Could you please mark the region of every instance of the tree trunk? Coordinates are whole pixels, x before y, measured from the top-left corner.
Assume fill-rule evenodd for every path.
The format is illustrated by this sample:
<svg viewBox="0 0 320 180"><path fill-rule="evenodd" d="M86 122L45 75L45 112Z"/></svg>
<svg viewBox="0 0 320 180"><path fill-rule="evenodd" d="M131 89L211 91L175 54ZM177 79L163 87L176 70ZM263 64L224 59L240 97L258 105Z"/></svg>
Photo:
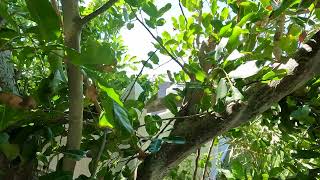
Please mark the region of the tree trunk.
<svg viewBox="0 0 320 180"><path fill-rule="evenodd" d="M8 51L1 51L0 54L0 92L8 92L13 93L17 95L19 95L18 89L17 89L14 76L15 75L13 65L13 63L11 63L11 52L7 50Z"/></svg>
<svg viewBox="0 0 320 180"><path fill-rule="evenodd" d="M68 76L69 98L69 117L67 141L67 150L76 150L80 149L82 134L83 112L83 78L79 67L71 63L70 59L66 59L67 65ZM80 52L80 48L81 32L82 28L79 22L80 20L79 9L78 4L78 0L62 0L63 22L64 38L65 46ZM63 170L73 172L75 167L76 161L67 157L64 157L63 162Z"/></svg>
<svg viewBox="0 0 320 180"><path fill-rule="evenodd" d="M202 117L192 118L176 121L173 129L170 135L175 136L180 136L186 138L186 143L182 145L168 144L162 145L160 151L147 157L138 169L137 179L142 180L160 180L174 167L203 144L227 131L249 121L262 113L271 107L275 103L279 102L283 98L296 90L316 75L320 73L320 31L318 31L307 44L313 51L308 51L302 48L296 54L294 58L299 64L294 70L292 74L285 77L282 80L273 82L268 85L261 86L253 91L246 102L235 102L228 105L227 111L221 114L212 113Z"/></svg>

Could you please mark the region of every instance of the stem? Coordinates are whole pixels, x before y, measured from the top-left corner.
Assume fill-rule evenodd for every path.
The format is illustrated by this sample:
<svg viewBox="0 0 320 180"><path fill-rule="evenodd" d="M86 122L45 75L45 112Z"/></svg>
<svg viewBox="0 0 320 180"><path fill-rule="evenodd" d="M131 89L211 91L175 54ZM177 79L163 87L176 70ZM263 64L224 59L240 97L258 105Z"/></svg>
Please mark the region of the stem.
<svg viewBox="0 0 320 180"><path fill-rule="evenodd" d="M208 151L207 160L206 158L205 166L203 172L202 180L204 180L206 175L209 162L211 153L214 146L214 144L215 138L214 138L211 143L210 147Z"/></svg>
<svg viewBox="0 0 320 180"><path fill-rule="evenodd" d="M80 148L82 134L83 118L83 79L82 74L79 67L75 65L70 63L70 59L66 59L67 65L68 84L69 90L69 118L67 140L67 150L79 150ZM64 39L65 45L69 48L73 49L80 52L81 26L77 22L80 18L79 12L78 1L74 0L64 0L60 2L62 2ZM63 171L69 171L73 173L76 163L74 159L69 158L65 156L63 159Z"/></svg>
<svg viewBox="0 0 320 180"><path fill-rule="evenodd" d="M197 175L198 167L198 163L200 156L201 152L201 148L198 148L197 151L197 155L195 161L195 168L193 176L193 180L197 180Z"/></svg>
<svg viewBox="0 0 320 180"><path fill-rule="evenodd" d="M282 50L280 46L280 41L284 31L285 19L285 14L282 14L278 19L276 22L276 31L274 37L274 44L273 53L275 57L275 61L277 62L281 62Z"/></svg>
<svg viewBox="0 0 320 180"><path fill-rule="evenodd" d="M153 38L161 47L168 55L170 57L176 62L189 77L191 77L191 75L192 75L184 65L185 64L183 64L179 61L177 59L161 42L151 31L142 21L143 20L140 20L136 14L136 13L130 5L130 7L135 16L137 20L149 33Z"/></svg>
<svg viewBox="0 0 320 180"><path fill-rule="evenodd" d="M154 55L158 50L158 49L154 51L145 62L144 64L143 62L143 65L140 71L136 77L128 93L125 97L123 101L125 102L129 96L134 87L134 86L138 79L141 75L143 71L145 66Z"/></svg>
<svg viewBox="0 0 320 180"><path fill-rule="evenodd" d="M103 135L103 139L101 145L97 156L94 162L93 168L93 172L91 176L91 180L92 179L96 176L98 164L102 155L103 152L105 148L107 135L107 130L105 130Z"/></svg>
<svg viewBox="0 0 320 180"><path fill-rule="evenodd" d="M90 14L82 18L80 22L81 22L82 25L85 25L86 24L93 19L99 15L105 12L106 11L115 4L118 0L110 0L103 5Z"/></svg>

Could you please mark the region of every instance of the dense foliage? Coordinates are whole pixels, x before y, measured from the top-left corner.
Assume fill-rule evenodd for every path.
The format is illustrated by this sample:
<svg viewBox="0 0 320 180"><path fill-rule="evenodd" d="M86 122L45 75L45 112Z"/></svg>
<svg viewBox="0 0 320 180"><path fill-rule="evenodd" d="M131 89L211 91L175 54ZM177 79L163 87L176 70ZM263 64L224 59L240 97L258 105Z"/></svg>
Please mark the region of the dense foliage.
<svg viewBox="0 0 320 180"><path fill-rule="evenodd" d="M160 101L178 119L198 118L212 115L229 113L230 104L245 103L250 95L260 86L277 83L290 74L295 66L293 58L298 49L319 29L320 10L318 1L306 0L185 0L169 2L164 6L159 6L157 1L149 0L119 0L82 27L81 52L66 46L63 30L67 25L63 21L60 1L36 0L0 0L0 48L0 53L11 52L9 67L13 64L15 84L16 92L6 90L15 88L4 86L5 78L1 77L0 118L0 175L8 179L16 176L60 179L70 179L72 174L62 171L62 154L72 159L79 160L86 157L92 158L88 168L93 178L108 179L133 178L134 171L138 164L131 164L133 160L143 161L146 157L157 153L166 144L181 145L187 143L186 137L171 135L163 137L169 123L173 123L175 119L162 119L157 115L140 116L144 109L157 98L158 86L166 80L184 85L184 89L168 95ZM319 93L320 79L315 75L306 84L280 100L250 122L220 134L230 145L230 152L225 162L216 164L220 178L235 179L308 179L320 176L320 153L319 149L320 133L320 98ZM84 82L83 128L80 149L66 149L65 143L61 143L68 133L69 93L67 69L67 62L80 67ZM138 25L146 29L145 36L153 37L154 51L146 52L148 59L139 59L128 54L120 33L123 28L131 29ZM168 71L152 80L142 70L146 68L152 69L162 64L164 55L170 57L181 70L177 72ZM94 0L87 5L83 2L79 2L79 9L82 17L87 17L106 2L101 0ZM194 169L188 168L187 172L174 169L167 178L178 179L192 179ZM139 83L144 89L138 99L127 98L134 83ZM157 29L167 23L172 24L173 29L158 33ZM141 70L142 73L128 77L127 72L129 68ZM164 18L166 12L177 11L175 16L170 19ZM51 169L53 159L60 158L54 173ZM30 98L37 103L27 107L24 103ZM206 158L199 158L202 169L207 162ZM138 130L146 128L147 134L140 134ZM172 3L179 4L179 9L172 9ZM8 96L21 99L14 103ZM81 176L77 179L86 179L90 177ZM220 144L216 137L214 145ZM179 107L180 101L187 102Z"/></svg>

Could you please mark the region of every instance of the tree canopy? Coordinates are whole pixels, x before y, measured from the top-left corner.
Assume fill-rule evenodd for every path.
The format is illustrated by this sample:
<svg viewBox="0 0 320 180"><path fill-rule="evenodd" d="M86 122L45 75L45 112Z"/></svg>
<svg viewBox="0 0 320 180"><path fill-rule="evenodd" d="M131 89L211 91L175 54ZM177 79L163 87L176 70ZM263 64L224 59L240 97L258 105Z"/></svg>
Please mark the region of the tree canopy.
<svg viewBox="0 0 320 180"><path fill-rule="evenodd" d="M91 158L88 167L90 177L82 175L76 179L128 179L151 180L167 178L180 179L176 168L184 159L210 141L213 146L218 146L220 138L224 138L230 146L229 160L227 164L218 164L219 179L313 179L320 176L320 123L319 119L320 113L320 33L319 29L320 11L320 2L308 0L178 0L165 3L154 0L94 0L90 1L66 0L0 0L0 179L72 179L75 169L76 162L84 158ZM131 30L138 26L142 27L146 37L152 37L153 51L145 51L147 59L141 59L129 54L121 33L123 29ZM150 78L145 70L154 70L166 63L164 57L176 64L156 78ZM182 86L162 98L158 97L159 86L165 82ZM173 117L165 118L153 113L144 114L151 107L155 109L168 109ZM144 89L138 98L128 98L137 83ZM210 157L203 164L205 174ZM174 11L175 16L169 18L165 15ZM54 159L58 159L53 170L51 169ZM160 29L169 24L172 29ZM141 129L147 132L142 134Z"/></svg>

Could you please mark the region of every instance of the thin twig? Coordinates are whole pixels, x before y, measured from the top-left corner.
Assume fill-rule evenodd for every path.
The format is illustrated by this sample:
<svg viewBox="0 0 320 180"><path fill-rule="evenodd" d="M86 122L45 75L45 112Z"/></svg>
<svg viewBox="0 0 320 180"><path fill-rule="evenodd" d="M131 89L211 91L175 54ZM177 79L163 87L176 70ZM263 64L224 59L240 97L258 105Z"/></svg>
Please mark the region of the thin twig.
<svg viewBox="0 0 320 180"><path fill-rule="evenodd" d="M129 96L131 92L132 91L134 86L138 79L141 75L144 69L144 68L148 62L155 54L158 50L158 49L154 51L145 62L144 64L143 62L143 65L140 71L136 77L128 93L124 99L123 101L125 102Z"/></svg>
<svg viewBox="0 0 320 180"><path fill-rule="evenodd" d="M103 5L97 9L95 11L84 17L80 20L81 25L85 25L86 24L93 19L103 13L115 4L118 0L110 0Z"/></svg>
<svg viewBox="0 0 320 180"><path fill-rule="evenodd" d="M105 130L103 134L103 138L98 154L95 160L93 168L93 172L91 176L91 180L92 179L95 177L96 173L96 172L98 165L99 162L103 152L105 148L107 136L107 130Z"/></svg>
<svg viewBox="0 0 320 180"><path fill-rule="evenodd" d="M185 66L179 61L177 59L174 55L170 52L169 51L160 41L150 30L138 17L136 14L136 13L130 5L130 7L131 9L139 23L146 29L153 38L155 40L156 40L163 50L178 64L182 69L185 73L191 77L191 74Z"/></svg>
<svg viewBox="0 0 320 180"><path fill-rule="evenodd" d="M185 20L185 23L187 29L187 26L188 22L185 14L181 3L181 0L179 0L179 6L182 14Z"/></svg>
<svg viewBox="0 0 320 180"><path fill-rule="evenodd" d="M205 112L207 113L195 114L187 116L175 117L161 119L159 120L151 121L147 123L143 124L139 126L138 125L138 129L140 127L142 127L150 123L162 121L172 120L181 119L186 119L191 118L198 117L211 113L209 112Z"/></svg>
<svg viewBox="0 0 320 180"><path fill-rule="evenodd" d="M208 154L206 159L205 166L203 172L202 179L200 180L204 180L207 172L207 169L208 167L211 154L214 144L215 138L214 138L211 143L210 147L208 151Z"/></svg>
<svg viewBox="0 0 320 180"><path fill-rule="evenodd" d="M201 152L201 148L198 148L197 151L197 155L195 161L195 167L193 176L193 180L197 180L197 175L198 167L198 163L200 156Z"/></svg>

